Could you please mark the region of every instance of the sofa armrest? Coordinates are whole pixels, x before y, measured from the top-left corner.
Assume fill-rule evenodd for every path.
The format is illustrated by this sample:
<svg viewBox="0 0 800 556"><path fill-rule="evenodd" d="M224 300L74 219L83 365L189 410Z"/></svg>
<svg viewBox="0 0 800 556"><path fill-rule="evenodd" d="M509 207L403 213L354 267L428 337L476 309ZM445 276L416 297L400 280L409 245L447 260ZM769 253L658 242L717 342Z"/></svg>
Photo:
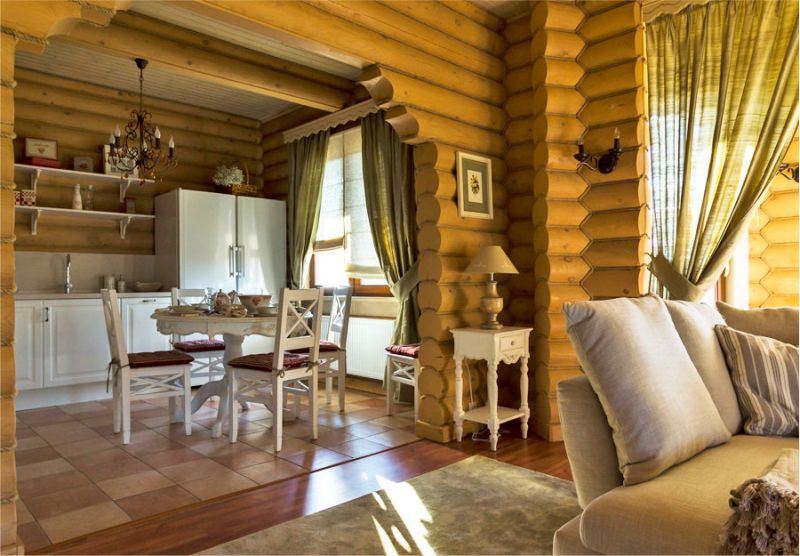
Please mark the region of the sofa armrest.
<svg viewBox="0 0 800 556"><path fill-rule="evenodd" d="M595 498L621 485L623 480L619 467L615 445L605 412L588 379L584 375L559 382L557 386L557 398L564 441L571 468L580 506L584 508Z"/></svg>

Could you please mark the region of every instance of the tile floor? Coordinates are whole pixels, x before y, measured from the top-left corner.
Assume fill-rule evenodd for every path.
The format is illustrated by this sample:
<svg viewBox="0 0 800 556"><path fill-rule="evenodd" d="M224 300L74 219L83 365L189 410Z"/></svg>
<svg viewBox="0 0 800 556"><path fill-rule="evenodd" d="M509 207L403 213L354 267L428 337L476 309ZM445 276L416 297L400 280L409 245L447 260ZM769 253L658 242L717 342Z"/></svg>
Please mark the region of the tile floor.
<svg viewBox="0 0 800 556"><path fill-rule="evenodd" d="M272 447L271 414L262 406L253 404L240 416L239 443L230 444L227 437L212 439L210 430L216 415L215 401L210 401L193 416L193 435L185 437L182 423L170 424L165 401L135 401L132 408L132 433L130 445L121 446L121 435L113 435L110 400L82 403L17 412L18 519L20 535L28 551L94 531L189 504L306 473L415 441L412 407L399 405L394 416L386 417L384 397L347 390L345 413L339 413L336 406L320 401L319 438L312 443L304 404L298 420L287 414L282 451L276 455Z"/></svg>

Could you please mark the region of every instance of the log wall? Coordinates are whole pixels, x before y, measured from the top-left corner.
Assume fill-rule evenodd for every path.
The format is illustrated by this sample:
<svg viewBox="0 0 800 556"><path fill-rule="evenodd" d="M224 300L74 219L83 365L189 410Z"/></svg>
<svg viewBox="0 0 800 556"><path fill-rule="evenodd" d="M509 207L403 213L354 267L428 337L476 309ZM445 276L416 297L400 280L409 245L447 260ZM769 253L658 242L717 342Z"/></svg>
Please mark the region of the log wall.
<svg viewBox="0 0 800 556"><path fill-rule="evenodd" d="M138 95L18 68L15 95L16 131L18 138L14 143L15 160L22 161L24 154L24 137L37 137L58 140L58 154L62 168L72 169L74 156L92 156L96 172L102 172L102 146L117 123L123 128L138 103ZM137 213L153 213L153 196L178 187L213 191L212 177L217 164L239 160L249 169L251 183L262 184L262 154L260 125L256 120L154 98L145 98L145 108L152 112L154 122L159 125L164 141L174 135L179 166L164 176L163 182L145 186L133 185L128 194L136 197ZM127 253L147 254L154 252L153 223L132 223L125 239L120 239L117 224L111 221L42 217L37 235L31 236L28 217L19 219L16 226L17 248L23 250ZM44 206L71 207L73 179L43 177L38 186L37 203ZM118 185L97 183L95 187L95 210L118 211L119 207ZM88 179L82 186L91 184Z"/></svg>
<svg viewBox="0 0 800 556"><path fill-rule="evenodd" d="M798 306L798 283L800 279L798 271L798 230L800 223L798 216L798 183L779 174L774 179L767 195L751 225L749 237L750 307L759 307ZM798 141L796 137L783 162L798 164Z"/></svg>

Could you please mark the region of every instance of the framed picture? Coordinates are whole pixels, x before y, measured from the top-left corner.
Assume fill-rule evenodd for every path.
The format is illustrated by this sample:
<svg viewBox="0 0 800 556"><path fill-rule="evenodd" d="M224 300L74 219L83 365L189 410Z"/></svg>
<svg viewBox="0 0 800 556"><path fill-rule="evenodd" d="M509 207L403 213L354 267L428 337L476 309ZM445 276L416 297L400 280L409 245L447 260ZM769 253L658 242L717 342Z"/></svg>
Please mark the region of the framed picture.
<svg viewBox="0 0 800 556"><path fill-rule="evenodd" d="M103 173L111 175L118 175L123 176L126 172L118 168L116 164L111 160L110 155L110 144L103 144ZM137 175L130 177L139 177Z"/></svg>
<svg viewBox="0 0 800 556"><path fill-rule="evenodd" d="M458 212L459 216L493 220L492 187L492 177L491 162L490 158L464 152L457 152L457 178Z"/></svg>
<svg viewBox="0 0 800 556"><path fill-rule="evenodd" d="M52 160L58 160L57 141L35 138L25 138L25 156L29 158L42 158Z"/></svg>

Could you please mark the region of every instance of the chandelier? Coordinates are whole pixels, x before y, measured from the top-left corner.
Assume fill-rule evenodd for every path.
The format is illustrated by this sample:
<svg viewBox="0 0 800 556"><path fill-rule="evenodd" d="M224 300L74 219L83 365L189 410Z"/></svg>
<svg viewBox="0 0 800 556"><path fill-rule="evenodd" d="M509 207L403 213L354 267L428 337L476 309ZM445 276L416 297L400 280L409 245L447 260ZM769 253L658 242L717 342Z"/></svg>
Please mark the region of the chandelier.
<svg viewBox="0 0 800 556"><path fill-rule="evenodd" d="M168 151L165 153L161 146L161 133L158 127L151 123L152 114L143 108L143 71L148 63L146 59L136 58L135 62L139 70L139 109L131 112L131 117L125 127L124 137L118 124L109 138L110 151L109 160L115 167L127 177L132 175L142 179L154 179L168 172L177 166L174 141L171 136L168 143Z"/></svg>

